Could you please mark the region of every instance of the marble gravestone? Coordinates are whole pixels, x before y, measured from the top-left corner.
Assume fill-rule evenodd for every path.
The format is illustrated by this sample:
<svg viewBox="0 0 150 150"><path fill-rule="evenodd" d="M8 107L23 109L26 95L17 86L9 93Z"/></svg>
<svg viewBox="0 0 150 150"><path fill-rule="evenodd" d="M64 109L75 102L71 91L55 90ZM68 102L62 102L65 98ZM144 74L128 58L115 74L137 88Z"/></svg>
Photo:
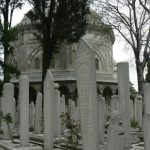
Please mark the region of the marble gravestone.
<svg viewBox="0 0 150 150"><path fill-rule="evenodd" d="M143 124L144 128L143 127L144 131L144 150L149 150L150 148L150 132L149 128L150 122L150 85L149 83L145 83L144 86L144 104L145 102L144 106L145 110L144 108L144 120Z"/></svg>
<svg viewBox="0 0 150 150"><path fill-rule="evenodd" d="M142 128L143 124L143 115L142 117L143 109L143 101L142 96L138 95L137 97L136 108L137 117L138 127L141 128Z"/></svg>
<svg viewBox="0 0 150 150"><path fill-rule="evenodd" d="M100 95L98 95L98 96L99 110L98 108L99 112L99 141L100 145L104 145L104 141L105 129L105 124L107 119L106 118L106 105L104 97L103 97Z"/></svg>
<svg viewBox="0 0 150 150"><path fill-rule="evenodd" d="M34 122L35 112L35 108L33 100L30 105L29 103L29 126L33 131L34 126Z"/></svg>
<svg viewBox="0 0 150 150"><path fill-rule="evenodd" d="M60 91L58 90L59 86L59 84L55 83L55 92L54 97L55 95L54 106L55 106L54 113L54 122L53 120L54 124L54 136L56 137L60 137L61 133L61 126L60 111Z"/></svg>
<svg viewBox="0 0 150 150"><path fill-rule="evenodd" d="M79 100L80 110L81 129L83 145L83 150L98 150L99 145L98 124L98 104L97 97L96 78L95 59L95 55L93 51L88 47L84 41L84 39L81 39L79 46L76 53L76 67L77 83Z"/></svg>
<svg viewBox="0 0 150 150"><path fill-rule="evenodd" d="M5 114L10 113L11 117L13 118L11 119L14 119L13 116L15 112L14 111L14 107L13 109L14 105L14 85L10 83L5 83L3 89L2 105L2 109L3 115L7 115ZM6 139L10 139L10 137L9 132L7 127L6 122L3 121L3 131L4 129L3 138ZM11 125L11 129L15 126ZM13 121L14 123L14 120Z"/></svg>
<svg viewBox="0 0 150 150"><path fill-rule="evenodd" d="M26 76L21 76L19 80L19 95L20 111L20 140L21 146L28 146L29 144L29 78Z"/></svg>
<svg viewBox="0 0 150 150"><path fill-rule="evenodd" d="M125 149L127 149L131 147L131 141L130 137L131 139L130 132L130 116L129 112L130 113L128 109L129 109L130 99L129 82L129 64L126 62L121 62L117 64L117 68L118 70L117 74L118 78L118 86L120 102L120 112L122 119L122 120L124 124L125 134Z"/></svg>
<svg viewBox="0 0 150 150"><path fill-rule="evenodd" d="M47 70L46 76L44 82L44 150L53 150L53 143L54 127L54 113L53 115L54 111L54 101L55 97L54 92L55 94L54 87L55 89L54 80L52 74L50 70Z"/></svg>
<svg viewBox="0 0 150 150"><path fill-rule="evenodd" d="M40 134L42 129L42 93L39 92L36 99L35 112L35 124L34 131L36 134Z"/></svg>
<svg viewBox="0 0 150 150"><path fill-rule="evenodd" d="M122 123L121 125L121 120L120 115L117 111L113 111L111 114L111 120L110 125L108 129L107 142L107 150L124 150L124 142L123 144L124 138L124 133Z"/></svg>

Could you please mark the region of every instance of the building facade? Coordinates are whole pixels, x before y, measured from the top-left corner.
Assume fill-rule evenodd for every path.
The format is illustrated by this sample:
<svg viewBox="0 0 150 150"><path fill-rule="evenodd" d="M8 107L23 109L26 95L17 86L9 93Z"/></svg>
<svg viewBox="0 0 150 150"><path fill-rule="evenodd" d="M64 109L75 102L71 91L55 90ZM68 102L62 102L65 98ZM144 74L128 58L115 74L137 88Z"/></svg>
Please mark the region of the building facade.
<svg viewBox="0 0 150 150"><path fill-rule="evenodd" d="M112 30L104 30L104 25L100 18L98 14L93 11L91 13L88 17L88 26L86 34L81 38L85 43L86 47L95 52L95 57L96 76L97 84L97 92L103 95L108 103L111 95L116 93L117 85L116 74L117 70L116 69L116 65L113 59L113 54L112 49L115 39L114 34ZM39 41L36 39L34 26L32 24L30 20L26 15L23 19L18 25L19 31L16 41L12 43L14 47L14 51L9 60L11 64L16 65L23 75L28 75L30 80L30 96L30 100L35 100L36 93L40 91L42 75L42 70L41 72L42 64L42 48ZM66 104L68 103L68 99L74 99L76 102L77 96L76 76L75 67L75 58L76 52L79 43L74 43L69 45L65 43L63 43L58 52L54 54L50 66L50 68L54 77L55 82L59 83L60 87L59 88L61 95L65 95L66 99ZM17 91L18 81L18 77L13 76L11 80L15 85Z"/></svg>

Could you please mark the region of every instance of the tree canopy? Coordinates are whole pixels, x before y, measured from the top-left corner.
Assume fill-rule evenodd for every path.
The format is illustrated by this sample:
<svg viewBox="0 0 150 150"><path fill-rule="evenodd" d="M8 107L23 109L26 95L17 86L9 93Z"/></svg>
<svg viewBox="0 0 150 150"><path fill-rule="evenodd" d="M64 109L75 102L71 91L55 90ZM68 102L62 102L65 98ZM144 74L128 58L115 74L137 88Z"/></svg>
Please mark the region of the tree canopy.
<svg viewBox="0 0 150 150"><path fill-rule="evenodd" d="M102 18L105 23L110 25L120 33L130 47L134 54L138 80L138 86L139 94L143 94L144 71L144 69L149 59L150 49L150 26L149 28L150 21L150 17L149 12L145 9L148 8L148 0L145 1L141 0L95 0L95 4Z"/></svg>
<svg viewBox="0 0 150 150"><path fill-rule="evenodd" d="M30 4L34 5L33 6L33 9L27 14L29 18L31 18L32 22L34 22L37 30L40 34L38 34L38 38L40 39L43 49L43 56L42 77L42 81L44 81L46 70L49 68L50 62L52 58L53 53L58 50L61 44L65 42L71 43L74 42L78 42L81 36L85 34L87 24L87 20L86 15L89 14L89 0L56 0L29 0Z"/></svg>
<svg viewBox="0 0 150 150"><path fill-rule="evenodd" d="M4 58L5 59L0 61L0 65L3 70L4 82L9 82L10 78L10 73L15 72L16 72L16 67L12 67L9 63L8 65L8 57L11 52L12 52L13 48L10 44L10 42L14 40L17 30L14 28L12 28L12 24L13 14L16 9L21 9L24 3L24 0L0 0L0 44L2 48L1 49L1 55L3 52Z"/></svg>

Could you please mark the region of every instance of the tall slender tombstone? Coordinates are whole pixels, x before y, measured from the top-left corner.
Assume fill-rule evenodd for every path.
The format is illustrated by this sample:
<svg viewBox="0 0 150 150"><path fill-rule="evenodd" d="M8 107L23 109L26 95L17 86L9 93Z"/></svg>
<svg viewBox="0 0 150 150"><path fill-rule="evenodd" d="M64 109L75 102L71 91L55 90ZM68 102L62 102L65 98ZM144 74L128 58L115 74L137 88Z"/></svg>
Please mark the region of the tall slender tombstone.
<svg viewBox="0 0 150 150"><path fill-rule="evenodd" d="M80 113L81 125L81 129L83 145L83 150L98 150L99 146L99 136L97 130L98 132L98 106L97 97L96 78L95 59L95 55L93 51L88 46L85 42L84 39L81 39L79 46L76 53L76 64L77 84L79 97Z"/></svg>
<svg viewBox="0 0 150 150"><path fill-rule="evenodd" d="M2 97L0 97L0 129L1 131L2 121Z"/></svg>
<svg viewBox="0 0 150 150"><path fill-rule="evenodd" d="M63 114L65 114L65 96L63 94L60 100L60 115ZM62 119L61 122L61 134L64 134L65 127L63 123L62 124Z"/></svg>
<svg viewBox="0 0 150 150"><path fill-rule="evenodd" d="M137 110L137 97L135 97L134 102L134 119L136 123L138 121Z"/></svg>
<svg viewBox="0 0 150 150"><path fill-rule="evenodd" d="M129 107L130 115L130 121L132 119L133 121L134 117L134 107L133 102L130 98L129 104L130 103Z"/></svg>
<svg viewBox="0 0 150 150"><path fill-rule="evenodd" d="M104 97L103 97L100 95L98 95L99 110L99 141L100 145L104 145L104 138L105 130L106 116L106 105Z"/></svg>
<svg viewBox="0 0 150 150"><path fill-rule="evenodd" d="M65 113L65 96L63 94L60 101L60 111L61 115L63 113Z"/></svg>
<svg viewBox="0 0 150 150"><path fill-rule="evenodd" d="M129 107L130 94L129 87L129 64L126 62L120 62L122 63L118 63L117 66L118 70L117 74L118 78L118 86L120 102L120 109L121 107L120 111L124 125L125 133L125 149L127 149L131 147L130 138L131 138L130 135L130 117L129 113L130 113L128 109Z"/></svg>
<svg viewBox="0 0 150 150"><path fill-rule="evenodd" d="M24 147L29 145L29 78L26 76L21 76L19 80L19 92L20 108L20 144Z"/></svg>
<svg viewBox="0 0 150 150"><path fill-rule="evenodd" d="M54 124L54 136L56 137L60 137L61 133L60 130L61 132L61 127L60 112L60 91L58 90L59 86L60 85L55 83L55 96L54 107L55 105L54 114L54 122L53 120Z"/></svg>
<svg viewBox="0 0 150 150"><path fill-rule="evenodd" d="M30 128L34 128L34 124L35 112L35 108L33 100L29 106L29 126Z"/></svg>
<svg viewBox="0 0 150 150"><path fill-rule="evenodd" d="M71 98L69 101L69 112L72 119L75 120L75 103Z"/></svg>
<svg viewBox="0 0 150 150"><path fill-rule="evenodd" d="M12 119L13 121L12 125L12 129L13 131L15 127L16 115L16 101L14 97L12 104Z"/></svg>
<svg viewBox="0 0 150 150"><path fill-rule="evenodd" d="M14 111L14 107L13 109L14 105L14 85L10 83L5 83L3 88L3 92L2 105L2 110L4 117L7 113L11 113L10 114L12 118L13 119L14 119L13 117ZM10 137L7 125L6 126L6 122L3 122L3 132L4 130L3 134L3 138L6 139L10 139ZM11 130L13 129L13 125L11 123L10 128L11 126ZM14 120L13 121L14 123Z"/></svg>
<svg viewBox="0 0 150 150"><path fill-rule="evenodd" d="M113 95L111 98L111 112L116 111L120 112L120 105L119 96L117 95Z"/></svg>
<svg viewBox="0 0 150 150"><path fill-rule="evenodd" d="M136 109L137 117L138 127L141 128L142 128L143 124L143 119L142 115L143 111L143 105L142 101L143 103L142 96L138 95L137 97L137 101L136 105L138 105L136 107L137 111Z"/></svg>
<svg viewBox="0 0 150 150"><path fill-rule="evenodd" d="M34 132L37 134L41 134L42 128L42 93L39 92L37 95L35 109L35 121Z"/></svg>
<svg viewBox="0 0 150 150"><path fill-rule="evenodd" d="M150 124L150 85L149 83L145 83L144 86L144 109L145 107L144 112L144 120L143 124L144 134L144 150L149 150L150 148L150 132L149 128Z"/></svg>
<svg viewBox="0 0 150 150"><path fill-rule="evenodd" d="M54 110L54 102L55 98L54 93L55 93L54 88L55 87L54 84L54 80L52 74L50 70L47 70L47 71L44 83L44 150L53 150L53 145L54 125L53 120L54 122L54 114L53 116Z"/></svg>

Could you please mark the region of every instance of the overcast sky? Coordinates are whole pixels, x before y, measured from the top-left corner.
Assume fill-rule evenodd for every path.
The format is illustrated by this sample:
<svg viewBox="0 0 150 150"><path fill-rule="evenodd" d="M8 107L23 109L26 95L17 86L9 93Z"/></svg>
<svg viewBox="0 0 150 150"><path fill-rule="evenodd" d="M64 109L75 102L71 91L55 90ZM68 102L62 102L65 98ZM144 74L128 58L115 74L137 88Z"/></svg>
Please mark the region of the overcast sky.
<svg viewBox="0 0 150 150"><path fill-rule="evenodd" d="M129 65L130 69L130 80L134 85L134 86L137 90L137 77L135 69L134 60L133 55L130 49L130 47L127 47L124 41L121 37L117 35L116 38L116 40L113 47L113 57L116 62L127 61L131 64ZM24 15L31 7L29 5L25 5L21 10L18 10L14 12L14 16L12 24L15 25L21 21Z"/></svg>

